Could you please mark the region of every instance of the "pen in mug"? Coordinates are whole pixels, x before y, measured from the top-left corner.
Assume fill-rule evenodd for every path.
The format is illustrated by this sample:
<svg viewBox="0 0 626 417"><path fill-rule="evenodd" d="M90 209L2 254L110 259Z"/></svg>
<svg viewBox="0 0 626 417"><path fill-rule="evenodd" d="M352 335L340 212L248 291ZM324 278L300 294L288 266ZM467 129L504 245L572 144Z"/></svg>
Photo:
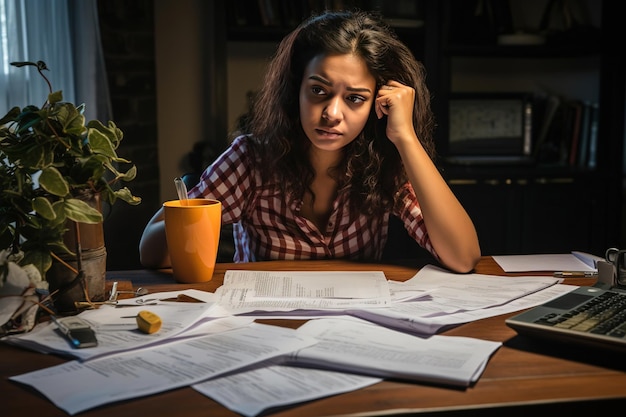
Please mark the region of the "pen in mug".
<svg viewBox="0 0 626 417"><path fill-rule="evenodd" d="M556 271L558 272L554 272L553 276L555 277L564 278L580 278L584 277L588 278L595 277L597 276L597 272L593 271Z"/></svg>
<svg viewBox="0 0 626 417"><path fill-rule="evenodd" d="M179 200L188 200L187 189L184 182L183 181L180 177L176 177L174 180Z"/></svg>

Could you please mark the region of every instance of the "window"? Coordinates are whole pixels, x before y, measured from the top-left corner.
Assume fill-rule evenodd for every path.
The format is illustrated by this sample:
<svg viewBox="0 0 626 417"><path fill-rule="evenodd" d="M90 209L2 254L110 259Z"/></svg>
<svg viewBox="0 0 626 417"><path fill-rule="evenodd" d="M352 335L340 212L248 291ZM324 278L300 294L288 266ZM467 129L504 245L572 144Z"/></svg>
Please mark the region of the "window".
<svg viewBox="0 0 626 417"><path fill-rule="evenodd" d="M89 119L110 120L110 107L104 62L100 40L97 6L97 0L0 0L0 118L15 106L23 107L31 103L39 107L44 104L49 92L48 86L38 73L35 67L18 68L9 64L16 61L44 61L49 69L46 74L52 85L53 91L62 90L64 100L76 103L86 103L85 118Z"/></svg>

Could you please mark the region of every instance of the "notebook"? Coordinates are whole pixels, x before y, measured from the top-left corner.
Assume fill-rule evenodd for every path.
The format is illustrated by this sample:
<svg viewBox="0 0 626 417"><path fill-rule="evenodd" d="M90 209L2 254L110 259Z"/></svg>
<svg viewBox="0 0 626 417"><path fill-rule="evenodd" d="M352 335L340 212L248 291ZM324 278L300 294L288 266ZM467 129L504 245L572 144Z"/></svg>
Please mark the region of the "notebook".
<svg viewBox="0 0 626 417"><path fill-rule="evenodd" d="M506 319L505 323L519 334L530 337L592 347L626 352L626 290L605 286L585 286L578 287L570 292L538 306L532 308L512 317Z"/></svg>

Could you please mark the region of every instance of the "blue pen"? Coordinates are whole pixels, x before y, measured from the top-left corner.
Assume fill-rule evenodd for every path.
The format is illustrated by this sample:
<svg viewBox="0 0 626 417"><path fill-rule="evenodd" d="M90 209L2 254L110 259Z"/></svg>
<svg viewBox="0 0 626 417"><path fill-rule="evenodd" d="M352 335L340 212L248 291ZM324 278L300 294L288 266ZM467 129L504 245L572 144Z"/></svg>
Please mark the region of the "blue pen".
<svg viewBox="0 0 626 417"><path fill-rule="evenodd" d="M93 330L87 322L77 317L73 316L60 319L53 315L51 317L52 321L56 324L59 330L70 342L73 347L78 348L83 348L97 346L97 339Z"/></svg>
<svg viewBox="0 0 626 417"><path fill-rule="evenodd" d="M73 346L77 347L80 345L80 341L79 341L71 335L70 329L64 324L55 317L57 316L51 316L52 321L56 324L58 328L63 334L70 342Z"/></svg>

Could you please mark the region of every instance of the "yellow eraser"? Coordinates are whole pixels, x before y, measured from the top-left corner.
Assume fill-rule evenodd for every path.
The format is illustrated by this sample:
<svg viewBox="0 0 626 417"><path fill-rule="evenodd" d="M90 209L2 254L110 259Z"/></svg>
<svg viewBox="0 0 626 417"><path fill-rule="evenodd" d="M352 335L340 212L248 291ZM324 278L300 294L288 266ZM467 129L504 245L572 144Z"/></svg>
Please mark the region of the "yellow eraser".
<svg viewBox="0 0 626 417"><path fill-rule="evenodd" d="M151 312L146 310L142 310L137 314L136 319L139 330L145 333L150 334L157 332L161 328L162 322L159 316Z"/></svg>

